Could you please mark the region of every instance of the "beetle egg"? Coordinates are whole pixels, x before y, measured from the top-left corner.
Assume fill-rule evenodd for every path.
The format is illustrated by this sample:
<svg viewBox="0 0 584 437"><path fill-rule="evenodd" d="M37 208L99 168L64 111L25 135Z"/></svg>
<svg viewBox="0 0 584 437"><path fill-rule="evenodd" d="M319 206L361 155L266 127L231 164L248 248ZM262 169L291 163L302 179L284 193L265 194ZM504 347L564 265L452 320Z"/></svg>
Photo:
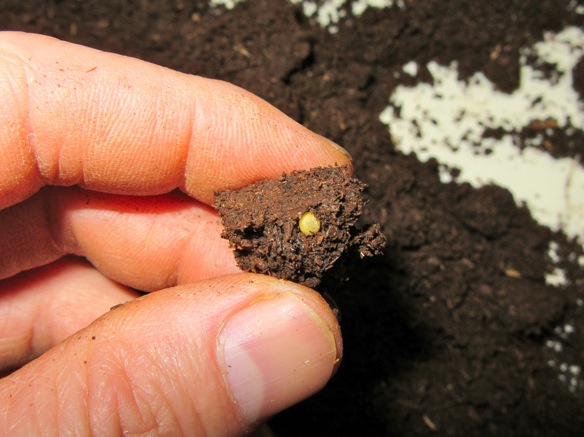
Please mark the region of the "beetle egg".
<svg viewBox="0 0 584 437"><path fill-rule="evenodd" d="M320 228L320 220L311 212L306 212L302 214L299 220L299 227L301 232L307 236L311 236L319 232Z"/></svg>

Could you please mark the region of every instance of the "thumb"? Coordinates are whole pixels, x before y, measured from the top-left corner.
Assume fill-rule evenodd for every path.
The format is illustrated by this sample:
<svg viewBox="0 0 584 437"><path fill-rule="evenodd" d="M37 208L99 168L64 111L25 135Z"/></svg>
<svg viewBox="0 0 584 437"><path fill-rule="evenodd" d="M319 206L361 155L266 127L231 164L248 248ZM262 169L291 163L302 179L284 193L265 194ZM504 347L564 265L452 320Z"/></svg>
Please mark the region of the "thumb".
<svg viewBox="0 0 584 437"><path fill-rule="evenodd" d="M336 319L323 299L313 291L298 285L268 277L250 274L236 274L156 292L113 309L89 326L58 345L36 360L0 381L0 429L11 435L88 435L157 434L164 435L234 435L244 433L260 421L318 391L334 373L342 352L340 332Z"/></svg>

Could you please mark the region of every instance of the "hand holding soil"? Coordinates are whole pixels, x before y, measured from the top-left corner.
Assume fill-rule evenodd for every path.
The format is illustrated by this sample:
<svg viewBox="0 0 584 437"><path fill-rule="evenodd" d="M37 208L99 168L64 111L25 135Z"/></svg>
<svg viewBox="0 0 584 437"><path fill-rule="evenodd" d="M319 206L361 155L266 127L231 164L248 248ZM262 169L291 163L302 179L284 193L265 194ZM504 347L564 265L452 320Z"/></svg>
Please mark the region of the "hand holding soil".
<svg viewBox="0 0 584 437"><path fill-rule="evenodd" d="M342 314L344 351L341 369L323 391L269 421L277 437L365 435L529 435L533 437L584 435L584 254L581 241L547 226L580 229L581 182L584 140L584 6L582 1L544 0L505 1L237 0L119 2L115 0L53 1L21 0L2 2L0 28L50 34L61 39L135 57L184 72L226 80L260 96L304 126L347 147L353 158L354 174L369 186L362 221L380 224L391 242L382 255L364 261L355 255L335 264L346 268L351 280L339 282L329 270L318 287L330 292ZM44 113L44 130L36 129L44 159L60 165L27 167L67 187L80 179L74 163L83 163L86 182L115 181L118 197L87 190L75 197L71 188L35 197L48 213L13 215L13 225L1 227L0 269L24 268L22 252L43 253L59 242L57 257L65 246L85 255L108 277L152 291L238 270L216 214L181 194L160 196L169 187L184 186L189 194L211 206L214 191L235 190L302 169L345 165L323 141L291 123L234 86L144 68L115 59L106 70L84 51L75 50L54 66L52 76L29 74L33 99L28 105ZM51 313L59 326L91 304L71 304L71 296L83 296L91 281L52 281L75 289L52 298L47 277L55 278L56 264L49 265L49 276L27 274L27 296L44 296L44 304L24 305L10 278L10 293L1 295L0 331L10 348L0 352L2 362L24 362L43 351L38 333L52 333L45 314ZM159 303L138 334L124 336L146 351L143 356L179 356L190 370L197 356L175 346L197 344L197 334L211 325L198 323L200 313L218 314L199 302L224 302L232 292L206 285L190 288L181 307L171 314ZM0 157L0 180L26 188L13 171L28 155L8 165L6 152ZM111 326L139 326L123 306ZM11 123L19 114L7 110L0 131L29 132ZM60 240L39 238L24 229L48 230L48 216L52 235L65 235ZM36 324L13 317L35 307L41 307ZM77 146L62 150L56 126L64 140L83 135ZM18 296L19 312L6 313L6 295ZM109 164L95 146L124 138L117 146L108 146ZM155 197L137 199L140 187L146 192L160 183ZM32 353L15 353L14 344L37 345ZM11 73L20 61L33 62L29 54L12 60ZM103 285L88 288L102 291L92 301L108 296ZM31 281L42 285L43 294L32 293ZM2 84L21 85L13 73ZM152 137L166 149L141 141ZM116 117L104 119L104 104ZM44 46L45 60L57 53ZM178 330L193 339L168 335ZM29 126L39 126L38 111ZM35 205L32 197L19 207ZM280 356L289 360L292 347ZM538 222L547 212L548 225Z"/></svg>
<svg viewBox="0 0 584 437"><path fill-rule="evenodd" d="M238 270L227 242L221 238L220 220L211 207L214 192L239 188L301 169L350 165L348 156L337 146L305 129L260 99L228 83L189 76L133 59L92 50L34 34L0 33L0 94L1 106L0 229L0 370L5 376L0 382L0 429L10 429L17 435L31 435L38 431L108 435L180 429L186 434L240 435L265 418L319 390L333 374L343 353L339 327L329 307L319 295L300 285ZM157 291L141 298L135 290Z"/></svg>

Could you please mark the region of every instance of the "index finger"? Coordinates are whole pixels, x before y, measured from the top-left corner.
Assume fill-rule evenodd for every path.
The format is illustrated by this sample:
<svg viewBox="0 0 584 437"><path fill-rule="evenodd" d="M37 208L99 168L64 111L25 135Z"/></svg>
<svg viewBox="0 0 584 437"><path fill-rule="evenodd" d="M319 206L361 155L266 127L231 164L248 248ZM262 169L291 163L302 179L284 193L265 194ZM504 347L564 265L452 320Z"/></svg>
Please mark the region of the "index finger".
<svg viewBox="0 0 584 437"><path fill-rule="evenodd" d="M3 164L0 168L0 209L25 199L46 185L79 185L90 190L129 195L156 195L178 188L201 201L211 205L214 191L240 187L260 179L270 178L292 170L334 165L350 165L350 159L344 150L328 140L311 132L256 96L228 83L184 74L128 57L106 53L39 35L8 32L0 34L0 96L3 104L0 108L0 148Z"/></svg>

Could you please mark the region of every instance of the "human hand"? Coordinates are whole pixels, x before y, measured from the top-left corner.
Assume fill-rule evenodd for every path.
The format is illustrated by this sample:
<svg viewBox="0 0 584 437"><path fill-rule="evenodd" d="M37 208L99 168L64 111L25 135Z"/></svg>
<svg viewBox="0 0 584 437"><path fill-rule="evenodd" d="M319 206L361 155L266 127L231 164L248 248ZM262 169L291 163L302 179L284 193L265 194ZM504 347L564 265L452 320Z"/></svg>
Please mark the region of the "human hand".
<svg viewBox="0 0 584 437"><path fill-rule="evenodd" d="M332 311L319 295L305 287L272 278L239 272L226 241L220 238L220 222L211 207L213 192L241 186L297 169L350 164L348 156L333 143L306 130L257 97L227 83L182 74L147 63L70 44L43 36L18 33L0 33L0 279L0 371L9 374L0 380L0 434L9 435L66 434L118 435L122 433L188 435L240 435L263 419L319 390L333 374L342 353L341 333ZM140 298L132 288L154 292Z"/></svg>

